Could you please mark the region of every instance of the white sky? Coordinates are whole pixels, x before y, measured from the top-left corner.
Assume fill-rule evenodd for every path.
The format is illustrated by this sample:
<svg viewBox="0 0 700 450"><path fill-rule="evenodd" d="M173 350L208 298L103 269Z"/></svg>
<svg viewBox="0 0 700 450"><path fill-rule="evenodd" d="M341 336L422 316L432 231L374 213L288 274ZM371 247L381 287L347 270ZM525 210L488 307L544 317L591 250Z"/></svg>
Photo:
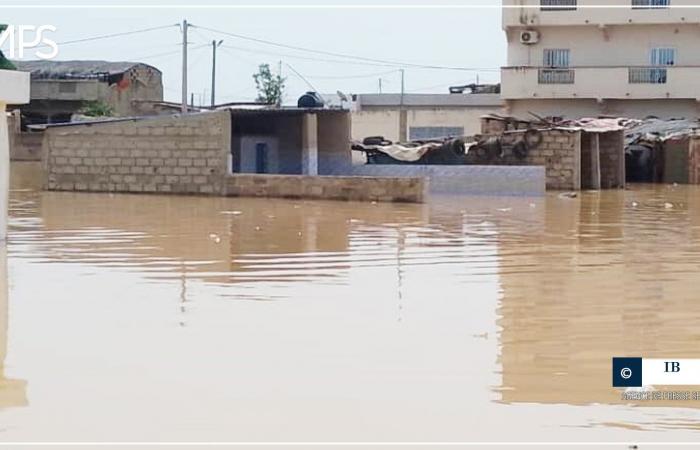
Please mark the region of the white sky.
<svg viewBox="0 0 700 450"><path fill-rule="evenodd" d="M176 24L186 18L192 24L301 47L372 58L422 64L492 69L478 73L480 82L498 82L498 67L505 64L506 52L505 38L500 23L500 0L484 0L440 1L441 5L489 5L476 8L376 8L377 2L359 1L304 1L303 5L323 5L301 9L293 6L303 4L291 1L229 2L218 0L183 1L143 0L111 1L107 2L67 0L70 5L149 5L172 6L165 8L93 8L61 9L53 7L27 8L27 5L57 5L58 1L3 0L4 6L0 4L0 23L31 25L52 24L59 30L50 37L58 42L172 24L173 28L105 40L61 46L59 59L92 59L140 61L153 65L163 71L166 100L179 101L181 94L181 57L179 53L181 34ZM312 61L297 57L338 60L334 57L312 54L255 43L194 28L190 33L189 86L197 101L201 95L208 104L211 81L211 39L224 39L224 48L218 52L217 102L253 100L256 94L252 77L259 63L270 63L276 70L279 60L283 61L283 75L287 77L286 102L295 102L299 94L311 89L284 64L290 64L321 92L369 93L378 92L378 78L383 78L383 92L399 92L400 76L397 68L373 66L361 63L346 64L324 61ZM406 68L406 92L446 92L449 85L475 82L477 72ZM234 5L255 5L249 8L178 8L177 5ZM427 5L431 2L384 0L381 5ZM24 6L20 8L7 8L12 3ZM375 8L356 7L375 4Z"/></svg>

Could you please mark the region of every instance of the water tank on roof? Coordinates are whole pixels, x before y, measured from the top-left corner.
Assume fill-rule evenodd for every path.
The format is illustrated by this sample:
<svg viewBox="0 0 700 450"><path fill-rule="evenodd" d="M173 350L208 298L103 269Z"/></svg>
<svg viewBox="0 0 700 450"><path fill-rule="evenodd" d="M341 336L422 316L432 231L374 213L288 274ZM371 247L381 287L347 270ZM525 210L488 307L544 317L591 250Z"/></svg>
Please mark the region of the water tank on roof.
<svg viewBox="0 0 700 450"><path fill-rule="evenodd" d="M298 107L303 108L320 108L324 107L324 102L320 95L315 92L309 91L301 96L298 100Z"/></svg>

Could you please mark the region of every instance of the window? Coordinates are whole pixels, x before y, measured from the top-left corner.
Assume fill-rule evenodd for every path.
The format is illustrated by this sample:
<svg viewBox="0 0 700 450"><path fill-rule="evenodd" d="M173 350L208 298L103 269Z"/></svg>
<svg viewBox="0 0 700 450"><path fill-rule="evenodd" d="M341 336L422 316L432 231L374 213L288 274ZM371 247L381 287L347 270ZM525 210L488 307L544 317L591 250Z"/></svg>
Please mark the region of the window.
<svg viewBox="0 0 700 450"><path fill-rule="evenodd" d="M464 136L464 127L447 127L437 126L433 127L427 126L425 127L409 127L409 139L413 141L416 140L426 140L450 137Z"/></svg>
<svg viewBox="0 0 700 450"><path fill-rule="evenodd" d="M664 8L670 6L670 0L632 0L632 9L643 9L660 8Z"/></svg>
<svg viewBox="0 0 700 450"><path fill-rule="evenodd" d="M650 53L650 64L656 66L670 66L675 64L675 49L671 48L653 48Z"/></svg>
<svg viewBox="0 0 700 450"><path fill-rule="evenodd" d="M671 48L653 48L650 52L650 65L654 67L633 67L629 69L629 83L662 84L666 84L668 74L667 69L659 66L673 66L676 60L675 49Z"/></svg>
<svg viewBox="0 0 700 450"><path fill-rule="evenodd" d="M544 49L543 54L543 66L547 67L558 68L565 68L569 66L570 60L570 49Z"/></svg>
<svg viewBox="0 0 700 450"><path fill-rule="evenodd" d="M60 82L58 85L58 89L59 93L76 93L77 91L77 83L75 82Z"/></svg>
<svg viewBox="0 0 700 450"><path fill-rule="evenodd" d="M543 68L539 69L538 76L538 84L570 84L574 83L574 70L568 68L570 64L570 49L544 49L543 54Z"/></svg>
<svg viewBox="0 0 700 450"><path fill-rule="evenodd" d="M577 0L540 0L540 9L544 11L569 10L577 10Z"/></svg>

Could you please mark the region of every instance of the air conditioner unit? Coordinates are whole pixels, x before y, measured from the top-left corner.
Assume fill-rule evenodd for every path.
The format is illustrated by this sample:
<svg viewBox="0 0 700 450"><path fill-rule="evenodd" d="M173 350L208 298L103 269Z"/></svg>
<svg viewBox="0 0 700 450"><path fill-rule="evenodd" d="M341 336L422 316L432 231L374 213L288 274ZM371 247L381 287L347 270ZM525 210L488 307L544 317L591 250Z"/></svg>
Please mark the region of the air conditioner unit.
<svg viewBox="0 0 700 450"><path fill-rule="evenodd" d="M529 45L534 44L538 42L540 36L538 31L532 30L524 30L520 32L520 41L522 44Z"/></svg>

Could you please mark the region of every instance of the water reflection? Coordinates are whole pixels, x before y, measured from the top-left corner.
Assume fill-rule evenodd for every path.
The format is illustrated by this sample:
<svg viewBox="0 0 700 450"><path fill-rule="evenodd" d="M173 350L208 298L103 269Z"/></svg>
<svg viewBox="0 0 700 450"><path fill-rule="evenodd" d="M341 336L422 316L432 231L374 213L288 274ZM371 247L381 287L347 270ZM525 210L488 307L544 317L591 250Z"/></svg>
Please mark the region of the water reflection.
<svg viewBox="0 0 700 450"><path fill-rule="evenodd" d="M674 357L699 358L697 323L700 319L700 311L695 290L700 266L698 243L700 197L696 188L659 186L639 186L628 192L584 193L579 199L557 199L549 202L538 233L518 234L519 242L503 239L499 248L503 257L499 277L503 291L499 310L501 331L502 401L510 403L625 404L619 392L610 387L610 359L614 356ZM655 402L641 405L697 407L695 402Z"/></svg>

